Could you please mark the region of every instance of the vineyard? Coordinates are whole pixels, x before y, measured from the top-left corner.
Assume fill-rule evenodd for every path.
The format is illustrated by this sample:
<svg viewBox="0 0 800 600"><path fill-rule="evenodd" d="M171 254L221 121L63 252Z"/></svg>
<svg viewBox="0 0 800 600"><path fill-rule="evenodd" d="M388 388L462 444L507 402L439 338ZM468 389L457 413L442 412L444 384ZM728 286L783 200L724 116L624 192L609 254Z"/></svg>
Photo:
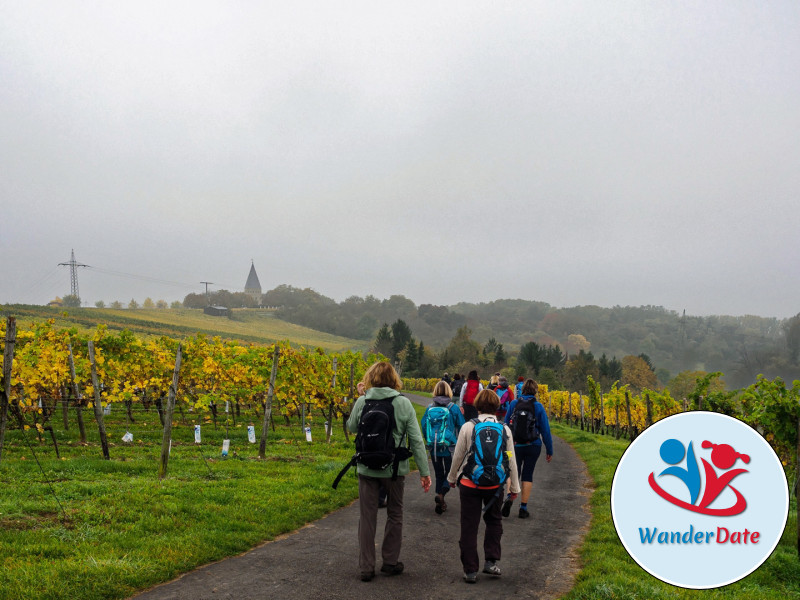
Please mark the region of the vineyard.
<svg viewBox="0 0 800 600"><path fill-rule="evenodd" d="M2 399L8 435L5 451L0 438L0 543L7 547L5 569L0 570L0 587L16 598L121 597L205 563L244 551L262 541L296 528L350 502L357 493L354 480L348 479L337 494L330 487L336 472L352 454L352 441L341 427L364 371L379 356L292 347L288 342L267 345L245 344L199 334L183 339L143 338L101 326L88 333L44 321L16 328L0 322L0 339L7 339ZM754 386L731 392L709 392L710 375L685 399L672 399L668 392L646 390L637 394L617 385L604 394L593 380L588 395L541 388L540 398L553 421L598 434L582 438L631 438L655 421L682 410L713 410L736 416L760 430L779 453L790 474L794 471L800 382L787 389L780 380L760 380ZM161 480L157 455L166 438L172 456L169 476ZM430 392L438 379L403 379L403 389ZM269 435L267 456L260 449Z"/></svg>
<svg viewBox="0 0 800 600"><path fill-rule="evenodd" d="M8 427L35 428L41 438L50 420L62 418L66 427L69 410L75 413L84 443L86 438L82 409L96 406L108 414L115 405L133 422L135 411L154 409L165 426L165 404L173 379L179 342L167 337L144 340L125 330L115 334L101 324L89 336L74 329L58 329L51 319L16 330L11 373L7 382L3 413L9 412ZM263 408L269 395L270 423L302 415L302 425L317 418L332 424L348 413L348 403L354 398L354 385L377 356L351 351L327 353L320 349L295 348L286 342L269 345L245 344L197 334L180 343L182 360L174 391L174 408L183 421L216 424L221 418L242 419L242 410L253 421L263 417ZM748 388L726 392L709 392L712 373L699 381L689 398L673 399L668 391L645 390L637 394L615 384L606 394L590 377L588 395L540 388L540 399L551 417L598 433L632 437L659 419L687 410L710 410L736 417L762 432L786 465L795 468L800 414L800 380L787 388L779 377L772 381L762 378ZM431 392L437 379L403 379L404 389ZM0 336L6 338L6 323L0 324ZM275 382L270 396L270 378Z"/></svg>
<svg viewBox="0 0 800 600"><path fill-rule="evenodd" d="M687 398L675 399L668 391L645 390L637 394L629 392L628 386L613 385L610 391L603 393L598 383L588 377L589 394L548 389L546 385L539 385L539 399L545 407L550 418L599 434L634 439L636 435L655 422L671 415L690 410L704 410L721 413L740 419L759 431L774 449L791 475L797 472L798 429L800 425L800 381L795 380L789 389L779 377L773 380L760 377L756 383L744 389L722 392L710 392L711 382L720 373L712 373L698 380L694 390ZM431 392L438 379L403 379L405 389Z"/></svg>

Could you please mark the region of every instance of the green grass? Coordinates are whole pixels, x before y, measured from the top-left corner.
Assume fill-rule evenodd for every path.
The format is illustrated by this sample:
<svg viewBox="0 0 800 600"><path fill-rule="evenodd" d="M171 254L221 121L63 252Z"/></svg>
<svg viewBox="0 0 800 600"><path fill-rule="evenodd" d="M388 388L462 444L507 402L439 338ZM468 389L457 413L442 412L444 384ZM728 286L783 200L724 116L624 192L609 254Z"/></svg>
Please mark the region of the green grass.
<svg viewBox="0 0 800 600"><path fill-rule="evenodd" d="M231 453L227 459L219 455L226 429L203 424L203 445L194 445L192 423L175 427L167 480L157 481L162 429L154 412L140 414L131 429L135 437L133 445L121 444L125 423L108 418L111 461L103 460L94 422L87 416L90 445L77 444L77 427L56 431L63 460L58 460L48 437L40 445L34 429L25 432L64 511L64 516L19 430L8 431L0 468L0 589L2 598L95 599L124 598L144 588L168 580L200 565L243 552L264 541L293 530L353 501L357 495L356 479L350 472L335 491L330 486L336 474L353 453L353 444L345 441L340 421L334 431L332 445L325 444L321 418L312 427L314 443L306 443L296 418L292 427L280 426L268 435L267 460L257 459L258 444L248 444L245 424L230 429Z"/></svg>
<svg viewBox="0 0 800 600"><path fill-rule="evenodd" d="M94 330L99 323L106 324L112 332L127 329L141 336L165 336L180 339L200 333L248 342L267 344L288 339L294 344L310 347L321 347L326 350L337 351L352 349L365 350L369 342L336 336L289 323L276 318L272 312L258 309L234 309L232 318L207 316L200 309L143 309L125 310L80 308L70 309L23 305L0 305L0 317L16 316L20 326L53 318L58 327L76 327L80 331L86 332Z"/></svg>
<svg viewBox="0 0 800 600"><path fill-rule="evenodd" d="M554 433L572 445L586 463L596 487L590 501L592 519L591 526L580 552L583 568L577 577L575 586L563 599L568 600L710 599L717 600L752 600L800 598L800 566L796 546L796 507L792 507L781 542L766 562L754 572L738 582L717 590L687 590L666 584L645 572L629 557L616 534L610 511L610 490L615 468L627 445L625 441L617 441L612 437L595 435L556 423L551 425Z"/></svg>

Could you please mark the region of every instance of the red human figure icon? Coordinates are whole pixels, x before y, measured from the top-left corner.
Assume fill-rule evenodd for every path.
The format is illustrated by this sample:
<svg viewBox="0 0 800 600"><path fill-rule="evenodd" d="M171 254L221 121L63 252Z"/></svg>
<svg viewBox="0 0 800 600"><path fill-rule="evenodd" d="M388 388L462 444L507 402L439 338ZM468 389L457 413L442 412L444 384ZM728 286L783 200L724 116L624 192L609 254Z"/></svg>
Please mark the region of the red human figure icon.
<svg viewBox="0 0 800 600"><path fill-rule="evenodd" d="M699 506L704 509L713 502L725 488L729 487L731 481L740 474L749 472L745 469L733 469L718 476L715 470L705 459L701 458L705 472L705 491ZM714 444L707 440L702 442L701 447L705 449L712 448L711 458L713 465L720 469L730 469L739 458L746 464L750 463L750 456L736 452L732 446L725 444ZM737 498L736 504L726 513L731 515L741 513L746 507L746 500L736 488L730 486Z"/></svg>

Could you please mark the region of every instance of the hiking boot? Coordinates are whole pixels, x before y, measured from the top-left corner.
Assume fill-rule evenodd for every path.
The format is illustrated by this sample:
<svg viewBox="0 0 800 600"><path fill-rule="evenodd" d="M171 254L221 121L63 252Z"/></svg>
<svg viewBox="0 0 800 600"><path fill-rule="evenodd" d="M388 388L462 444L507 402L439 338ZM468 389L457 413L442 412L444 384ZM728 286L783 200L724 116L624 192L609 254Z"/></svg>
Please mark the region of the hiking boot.
<svg viewBox="0 0 800 600"><path fill-rule="evenodd" d="M501 511L503 517L508 517L510 514L511 507L513 503L513 499L509 497L507 497L503 504Z"/></svg>
<svg viewBox="0 0 800 600"><path fill-rule="evenodd" d="M529 518L530 514L528 510L523 508L520 508L518 517L523 519L525 518Z"/></svg>
<svg viewBox="0 0 800 600"><path fill-rule="evenodd" d="M404 564L398 561L396 564L392 565L385 564L381 567L380 571L388 575L398 575L402 573L404 569Z"/></svg>
<svg viewBox="0 0 800 600"><path fill-rule="evenodd" d="M487 560L483 569L483 573L485 573L497 577L501 576L501 572L499 566L495 561L491 561Z"/></svg>
<svg viewBox="0 0 800 600"><path fill-rule="evenodd" d="M465 573L463 577L465 582L468 583L472 584L476 583L477 579L477 572L473 573Z"/></svg>
<svg viewBox="0 0 800 600"><path fill-rule="evenodd" d="M444 497L442 497L442 500L440 505L441 507L442 512L445 512L447 509L447 504L444 499Z"/></svg>
<svg viewBox="0 0 800 600"><path fill-rule="evenodd" d="M374 570L372 571L362 571L360 576L362 582L368 582L372 580L374 578L375 574Z"/></svg>
<svg viewBox="0 0 800 600"><path fill-rule="evenodd" d="M436 514L442 514L444 510L443 504L444 504L443 498L442 494L437 494L435 497L435 503L436 505L435 510Z"/></svg>

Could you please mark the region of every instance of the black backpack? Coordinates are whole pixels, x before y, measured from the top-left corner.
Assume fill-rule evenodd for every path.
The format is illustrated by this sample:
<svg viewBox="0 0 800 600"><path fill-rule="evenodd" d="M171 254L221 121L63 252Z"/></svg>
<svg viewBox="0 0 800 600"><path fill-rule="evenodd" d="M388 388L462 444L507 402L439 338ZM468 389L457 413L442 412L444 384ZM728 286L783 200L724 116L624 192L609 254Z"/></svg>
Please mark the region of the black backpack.
<svg viewBox="0 0 800 600"><path fill-rule="evenodd" d="M531 402L518 400L510 420L510 426L515 444L529 444L539 439L540 435L536 422L534 405L535 401Z"/></svg>
<svg viewBox="0 0 800 600"><path fill-rule="evenodd" d="M334 490L348 469L359 463L372 470L382 470L393 465L392 480L396 480L400 461L409 458L412 454L408 448L402 445L402 438L400 447L395 447L394 434L396 423L394 415L393 399L400 395L395 395L387 398L366 400L361 415L355 440L356 452L349 463L340 471L333 484Z"/></svg>
<svg viewBox="0 0 800 600"><path fill-rule="evenodd" d="M461 391L461 389L464 383L464 379L460 379L454 381L451 388L453 393L453 398L455 398L459 396Z"/></svg>

